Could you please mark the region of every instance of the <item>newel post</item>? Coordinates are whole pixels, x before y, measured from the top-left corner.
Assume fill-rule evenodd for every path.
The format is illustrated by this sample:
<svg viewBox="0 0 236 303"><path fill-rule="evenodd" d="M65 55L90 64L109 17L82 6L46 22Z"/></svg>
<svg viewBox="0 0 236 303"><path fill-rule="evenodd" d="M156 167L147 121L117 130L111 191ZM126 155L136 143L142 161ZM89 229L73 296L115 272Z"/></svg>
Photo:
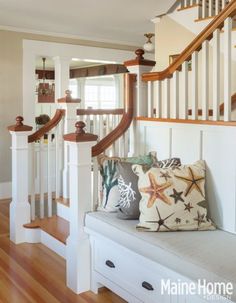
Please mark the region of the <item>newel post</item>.
<svg viewBox="0 0 236 303"><path fill-rule="evenodd" d="M77 110L81 101L81 99L76 99L72 98L70 90L66 90L65 92L66 96L63 98L58 99L58 103L60 108L65 110L65 116L64 129L62 130L64 134L68 134L74 131L74 126L77 120ZM65 141L64 148L64 157L63 178L63 198L69 198L69 181L68 156L69 152L67 143Z"/></svg>
<svg viewBox="0 0 236 303"><path fill-rule="evenodd" d="M69 173L70 195L70 234L67 240L66 249L67 279L67 286L72 289L76 293L81 293L90 289L90 245L88 236L84 231L84 222L85 214L89 211L91 211L92 200L91 193L91 173L92 151L92 146L96 144L97 140L97 136L92 134L86 133L84 132L85 123L81 121L75 124L76 128L76 132L70 134L64 135L64 140L68 143L69 149Z"/></svg>
<svg viewBox="0 0 236 303"><path fill-rule="evenodd" d="M10 204L10 240L17 244L20 243L25 242L25 231L23 225L30 222L30 205L28 201L28 141L28 137L32 130L32 127L23 124L23 117L19 116L16 119L16 124L8 127L8 131L9 130L12 137L12 200Z"/></svg>

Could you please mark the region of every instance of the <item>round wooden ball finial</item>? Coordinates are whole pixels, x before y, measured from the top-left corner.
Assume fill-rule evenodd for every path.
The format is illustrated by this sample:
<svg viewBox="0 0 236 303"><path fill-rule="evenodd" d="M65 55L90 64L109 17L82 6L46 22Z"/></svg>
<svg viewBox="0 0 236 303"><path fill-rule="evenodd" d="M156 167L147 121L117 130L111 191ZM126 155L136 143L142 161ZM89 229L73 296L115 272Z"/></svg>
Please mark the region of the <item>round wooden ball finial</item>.
<svg viewBox="0 0 236 303"><path fill-rule="evenodd" d="M75 125L76 129L76 134L85 134L85 130L83 129L87 126L86 125L83 121L78 121L78 123L77 121Z"/></svg>
<svg viewBox="0 0 236 303"><path fill-rule="evenodd" d="M137 55L136 59L144 59L143 54L144 56L145 52L143 49L138 49L135 51L136 57Z"/></svg>
<svg viewBox="0 0 236 303"><path fill-rule="evenodd" d="M23 126L23 124L24 118L21 116L17 116L15 120L16 120L16 126Z"/></svg>

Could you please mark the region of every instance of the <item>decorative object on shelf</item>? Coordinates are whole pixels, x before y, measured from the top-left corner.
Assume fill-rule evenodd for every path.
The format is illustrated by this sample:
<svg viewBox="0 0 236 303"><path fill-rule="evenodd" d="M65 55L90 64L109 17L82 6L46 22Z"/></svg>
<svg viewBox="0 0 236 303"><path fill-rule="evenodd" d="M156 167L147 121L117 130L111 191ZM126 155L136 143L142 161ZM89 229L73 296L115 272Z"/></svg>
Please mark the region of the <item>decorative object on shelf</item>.
<svg viewBox="0 0 236 303"><path fill-rule="evenodd" d="M147 40L143 46L144 50L147 52L153 52L154 50L154 45L151 40L155 35L154 33L147 33L143 35L147 38Z"/></svg>
<svg viewBox="0 0 236 303"><path fill-rule="evenodd" d="M178 58L180 54L173 54L175 55L170 55L169 58L169 65L170 65ZM188 71L192 71L192 62L190 59L188 62Z"/></svg>
<svg viewBox="0 0 236 303"><path fill-rule="evenodd" d="M46 72L45 68L46 62L46 57L42 58L43 66L42 79L39 79L39 82L36 88L36 92L38 96L38 102L41 103L51 103L55 102L55 85L53 80L53 83L50 79L50 83L48 80L46 76Z"/></svg>

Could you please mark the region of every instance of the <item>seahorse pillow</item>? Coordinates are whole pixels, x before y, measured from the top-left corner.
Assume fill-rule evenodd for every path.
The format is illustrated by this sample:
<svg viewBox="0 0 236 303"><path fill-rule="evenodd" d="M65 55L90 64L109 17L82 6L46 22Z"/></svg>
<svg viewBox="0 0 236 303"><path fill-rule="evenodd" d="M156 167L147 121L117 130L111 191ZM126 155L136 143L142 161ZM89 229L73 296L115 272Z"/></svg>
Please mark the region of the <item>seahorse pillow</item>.
<svg viewBox="0 0 236 303"><path fill-rule="evenodd" d="M100 171L102 178L102 191L101 206L97 209L109 212L116 212L118 207L118 203L120 198L120 194L118 188L118 177L117 164L122 161L131 163L136 164L147 165L151 166L157 162L156 153L151 151L148 155L133 157L124 158L114 157L109 157L104 155L98 158L98 162L100 167Z"/></svg>
<svg viewBox="0 0 236 303"><path fill-rule="evenodd" d="M147 171L143 171L143 167L135 164L132 168L139 178L138 187L142 197L140 204L140 214L139 223L137 227L139 230L152 231L170 231L193 230L214 230L215 228L213 222L208 218L207 209L207 202L205 196L205 162L201 160L191 165L183 165L172 169L152 168Z"/></svg>
<svg viewBox="0 0 236 303"><path fill-rule="evenodd" d="M139 203L141 199L141 195L138 189L138 176L133 172L132 168L133 164L125 162L120 162L117 164L118 176L119 174L118 181L118 187L120 198L117 206L118 208L117 213L117 217L121 219L138 219L140 214L139 207ZM165 168L172 167L174 168L181 165L181 162L179 158L169 158L171 159L159 160L158 159L157 163L152 164L153 167L160 167ZM145 171L149 170L152 167L149 165L142 165L142 170Z"/></svg>

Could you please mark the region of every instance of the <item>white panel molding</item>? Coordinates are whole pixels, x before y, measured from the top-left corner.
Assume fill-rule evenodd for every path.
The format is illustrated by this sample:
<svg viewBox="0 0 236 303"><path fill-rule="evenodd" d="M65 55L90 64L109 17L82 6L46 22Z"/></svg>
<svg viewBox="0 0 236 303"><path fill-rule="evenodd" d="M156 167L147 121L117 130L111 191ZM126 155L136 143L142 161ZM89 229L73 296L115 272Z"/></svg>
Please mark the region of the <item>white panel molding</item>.
<svg viewBox="0 0 236 303"><path fill-rule="evenodd" d="M0 199L7 199L12 197L12 183L10 182L3 182L1 183L0 184Z"/></svg>

